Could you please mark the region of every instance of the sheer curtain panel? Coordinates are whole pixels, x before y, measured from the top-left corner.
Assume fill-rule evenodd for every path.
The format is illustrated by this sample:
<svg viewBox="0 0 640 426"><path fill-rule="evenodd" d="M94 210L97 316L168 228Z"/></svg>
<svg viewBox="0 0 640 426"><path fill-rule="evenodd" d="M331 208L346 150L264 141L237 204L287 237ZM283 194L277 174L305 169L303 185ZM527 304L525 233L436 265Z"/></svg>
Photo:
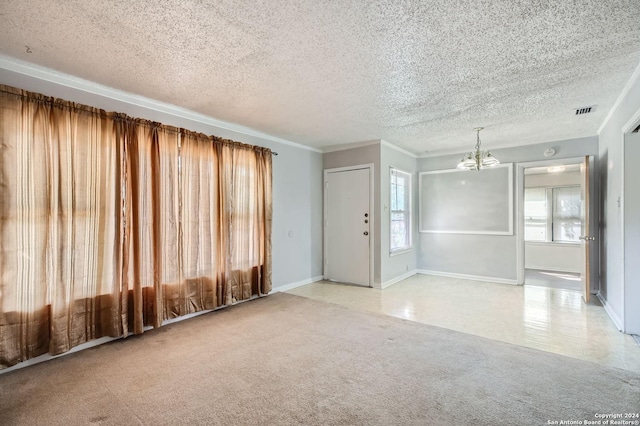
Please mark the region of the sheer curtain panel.
<svg viewBox="0 0 640 426"><path fill-rule="evenodd" d="M254 294L262 295L271 291L271 244L272 198L271 190L272 156L269 150L214 138L214 143L220 146L221 156L221 170L220 187L222 204L221 209L221 225L227 239L224 269L226 282L224 295L226 304L249 298Z"/></svg>
<svg viewBox="0 0 640 426"><path fill-rule="evenodd" d="M119 294L121 283L121 189L119 184L122 153L113 133L113 120L107 115L91 108L79 109L73 104L0 86L1 113L0 176L0 255L0 366L6 366L46 353L59 354L83 342L107 335L114 336L121 335Z"/></svg>

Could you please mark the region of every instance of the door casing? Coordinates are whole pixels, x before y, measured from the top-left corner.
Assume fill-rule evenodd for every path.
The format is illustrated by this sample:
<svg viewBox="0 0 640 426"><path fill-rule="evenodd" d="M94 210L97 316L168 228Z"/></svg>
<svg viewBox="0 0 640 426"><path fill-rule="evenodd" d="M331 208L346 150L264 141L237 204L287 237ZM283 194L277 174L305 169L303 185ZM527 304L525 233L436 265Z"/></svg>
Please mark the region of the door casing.
<svg viewBox="0 0 640 426"><path fill-rule="evenodd" d="M524 258L525 252L524 229L524 169L532 167L550 166L564 164L580 164L584 162L585 157L580 157L562 158L529 162L518 163L516 170L516 214L517 222L516 226L517 248L517 285L523 285L525 277L525 263ZM590 186L589 190L590 200L590 219L591 235L596 237L595 242L592 242L590 253L590 280L591 284L590 293L595 294L599 289L599 249L598 208L598 183L595 179L595 174L596 168L593 163L593 156L590 156L589 172Z"/></svg>

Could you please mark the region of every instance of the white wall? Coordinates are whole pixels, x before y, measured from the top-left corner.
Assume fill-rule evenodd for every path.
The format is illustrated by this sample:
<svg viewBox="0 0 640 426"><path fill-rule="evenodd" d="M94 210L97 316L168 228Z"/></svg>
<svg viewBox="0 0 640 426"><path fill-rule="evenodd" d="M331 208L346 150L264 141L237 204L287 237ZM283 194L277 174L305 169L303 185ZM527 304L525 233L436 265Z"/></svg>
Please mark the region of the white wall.
<svg viewBox="0 0 640 426"><path fill-rule="evenodd" d="M579 244L563 243L545 242L525 242L525 268L551 271L580 273L582 269L582 246Z"/></svg>
<svg viewBox="0 0 640 426"><path fill-rule="evenodd" d="M601 160L599 169L601 178L603 199L602 210L601 249L603 256L601 260L602 277L600 294L605 303L605 307L612 318L620 328L624 330L624 323L625 313L638 308L638 300L625 299L624 258L623 217L624 196L623 191L624 159L623 155L624 127L630 125L635 117L640 118L640 65L620 96L610 115L599 131L599 153ZM628 185L637 189L637 182L624 182ZM637 262L637 258L629 260Z"/></svg>
<svg viewBox="0 0 640 426"><path fill-rule="evenodd" d="M563 172L561 173L553 173L531 174L525 175L525 188L538 187L553 187L573 185L581 185L581 177L580 172Z"/></svg>
<svg viewBox="0 0 640 426"><path fill-rule="evenodd" d="M0 62L0 83L112 111L124 113L137 118L142 118L246 143L267 147L280 154L273 157L273 226L272 230L273 268L272 280L274 289L303 282L309 282L322 278L322 154L318 151L232 124L220 122L176 107L104 87L70 76L41 68Z"/></svg>
<svg viewBox="0 0 640 426"><path fill-rule="evenodd" d="M518 262L519 240L515 234L510 236L485 235L443 234L420 233L419 238L419 256L417 262L417 269L450 275L466 275L470 277L501 282L516 283L518 278ZM548 148L557 149L554 159L565 158L575 158L587 155L597 155L598 137L589 137L517 147L492 150L493 154L503 163L520 163L547 160L543 153ZM427 157L418 159L418 171L442 170L455 168L461 157L461 153L436 157ZM597 197L592 197L592 202L597 203ZM514 185L514 192L519 189ZM519 214L515 208L514 214ZM597 204L593 204L594 211Z"/></svg>

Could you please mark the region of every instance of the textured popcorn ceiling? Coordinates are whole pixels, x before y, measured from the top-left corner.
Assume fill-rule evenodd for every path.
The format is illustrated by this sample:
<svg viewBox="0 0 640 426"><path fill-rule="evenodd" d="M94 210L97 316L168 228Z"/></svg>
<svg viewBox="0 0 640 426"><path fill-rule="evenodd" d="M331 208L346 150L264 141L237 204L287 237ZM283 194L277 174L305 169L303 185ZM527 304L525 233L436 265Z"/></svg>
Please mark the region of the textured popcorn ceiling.
<svg viewBox="0 0 640 426"><path fill-rule="evenodd" d="M316 148L379 138L416 153L469 150L475 143L474 127L485 126L481 135L484 147L510 146L594 135L640 61L640 4L638 0L455 0L449 1L351 0L186 1L98 0L57 1L43 0L0 0L0 53L128 92L176 105ZM595 113L575 117L574 108L596 104Z"/></svg>

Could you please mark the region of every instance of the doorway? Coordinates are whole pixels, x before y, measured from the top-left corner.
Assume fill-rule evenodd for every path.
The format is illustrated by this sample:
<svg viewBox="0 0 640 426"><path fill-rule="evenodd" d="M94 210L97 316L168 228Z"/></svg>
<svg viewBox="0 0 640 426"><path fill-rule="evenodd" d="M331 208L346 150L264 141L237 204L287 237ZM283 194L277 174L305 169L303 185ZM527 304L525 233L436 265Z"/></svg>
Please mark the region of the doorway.
<svg viewBox="0 0 640 426"><path fill-rule="evenodd" d="M593 176L592 157L577 158L550 160L519 165L522 182L520 186L520 221L519 230L521 252L518 282L522 284L556 288L581 292L585 302L589 303L593 292L597 289L597 278L592 285L590 276L598 277L596 263L592 259L597 255L593 249L595 239L590 233L596 218L588 214L594 204L589 196L595 189L590 183L589 175Z"/></svg>
<svg viewBox="0 0 640 426"><path fill-rule="evenodd" d="M373 164L364 165L333 169L325 169L324 177L324 279L333 281L371 287L373 276L373 199L372 195L373 185Z"/></svg>

